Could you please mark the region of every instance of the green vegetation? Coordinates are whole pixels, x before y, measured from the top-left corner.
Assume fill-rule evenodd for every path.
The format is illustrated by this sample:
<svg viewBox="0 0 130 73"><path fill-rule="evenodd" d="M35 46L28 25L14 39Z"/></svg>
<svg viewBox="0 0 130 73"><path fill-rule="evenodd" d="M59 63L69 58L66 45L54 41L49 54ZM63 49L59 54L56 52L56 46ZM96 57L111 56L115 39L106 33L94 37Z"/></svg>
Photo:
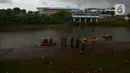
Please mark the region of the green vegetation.
<svg viewBox="0 0 130 73"><path fill-rule="evenodd" d="M126 22L125 20L100 20L97 25L104 26L130 26L130 21Z"/></svg>
<svg viewBox="0 0 130 73"><path fill-rule="evenodd" d="M0 30L6 30L4 28L6 27L4 26L9 26L10 29L10 26L8 25L15 25L15 28L17 24L18 25L17 27L19 28L19 25L29 25L30 23L30 25L34 24L32 25L47 24L60 24L69 23L73 22L70 20L72 20L71 15L70 13L62 11L50 16L46 16L41 14L40 15L38 11L28 11L28 13L25 9L21 9L17 7L16 8L10 9L0 9L0 21L1 25L0 23L1 28ZM123 20L125 19L121 20L113 20L115 19L114 14L115 16L115 12L113 11L108 11L106 12L101 13L104 14L111 14L113 16L112 19L112 20L107 19L105 20L99 20L99 23L96 25L101 25L105 26L103 25L112 26L125 26L130 24L130 21L126 22ZM130 17L130 14L127 15ZM113 10L115 9L113 8L112 8Z"/></svg>
<svg viewBox="0 0 130 73"><path fill-rule="evenodd" d="M130 26L130 22L129 21L127 22L126 23L124 19L124 21L122 20L103 20L99 21L97 25L104 26Z"/></svg>
<svg viewBox="0 0 130 73"><path fill-rule="evenodd" d="M83 53L85 53L84 55L80 55L78 51L74 50L61 56L51 57L42 57L37 59L29 60L16 60L0 61L1 66L0 67L0 73L33 73L130 73L130 55L130 51L114 51L100 52L95 52L91 50L88 50Z"/></svg>
<svg viewBox="0 0 130 73"><path fill-rule="evenodd" d="M39 11L32 12L34 11L28 11L28 13L25 9L21 9L17 7L16 8L10 9L1 9L0 12L0 21L1 25L6 25L15 24L19 25L22 24L20 25L27 24L63 24L68 21L70 20L70 17L71 19L70 13L62 11L55 14L51 16L40 15L38 12Z"/></svg>

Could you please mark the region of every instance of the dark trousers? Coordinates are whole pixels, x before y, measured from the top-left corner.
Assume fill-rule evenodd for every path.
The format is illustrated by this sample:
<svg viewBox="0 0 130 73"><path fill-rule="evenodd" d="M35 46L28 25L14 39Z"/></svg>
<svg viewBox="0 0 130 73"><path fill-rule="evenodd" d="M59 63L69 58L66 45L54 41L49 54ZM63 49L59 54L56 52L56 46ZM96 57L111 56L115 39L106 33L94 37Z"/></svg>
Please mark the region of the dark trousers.
<svg viewBox="0 0 130 73"><path fill-rule="evenodd" d="M85 47L85 45L83 43L82 46L81 50L84 51Z"/></svg>
<svg viewBox="0 0 130 73"><path fill-rule="evenodd" d="M107 40L110 38L106 37L106 41Z"/></svg>
<svg viewBox="0 0 130 73"><path fill-rule="evenodd" d="M71 41L71 48L74 48L74 45Z"/></svg>
<svg viewBox="0 0 130 73"><path fill-rule="evenodd" d="M112 40L112 36L110 36L110 40Z"/></svg>
<svg viewBox="0 0 130 73"><path fill-rule="evenodd" d="M76 44L76 48L79 48L79 43L77 42Z"/></svg>

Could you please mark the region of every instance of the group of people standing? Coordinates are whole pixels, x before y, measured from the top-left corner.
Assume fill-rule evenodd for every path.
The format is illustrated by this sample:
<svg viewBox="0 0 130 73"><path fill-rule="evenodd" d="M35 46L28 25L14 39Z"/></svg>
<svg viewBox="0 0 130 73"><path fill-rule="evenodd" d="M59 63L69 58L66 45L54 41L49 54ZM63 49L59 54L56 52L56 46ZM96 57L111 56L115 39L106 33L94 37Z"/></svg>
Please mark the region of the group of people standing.
<svg viewBox="0 0 130 73"><path fill-rule="evenodd" d="M84 53L83 52L86 47L87 49L88 41L87 37L82 37L79 35L75 37L73 37L75 36L71 37L71 43L70 41L71 45L71 48L75 48L79 49L80 53ZM91 41L89 41L89 44L91 44L91 48L94 49L95 47L96 41L97 43L96 37L93 37ZM67 43L67 37L63 37L62 40L62 47L65 47ZM104 40L110 40L108 39L112 40L112 35L108 36L108 34L105 35L101 38L104 38Z"/></svg>
<svg viewBox="0 0 130 73"><path fill-rule="evenodd" d="M83 50L87 47L88 39L86 37L82 37L82 39L79 34L77 37L73 37L75 36L71 37L71 43L70 41L71 45L71 48L75 48L79 49L80 53L83 53ZM67 37L62 37L62 48L66 46L67 42ZM93 48L96 43L96 37L94 37L92 41L92 47L93 45Z"/></svg>
<svg viewBox="0 0 130 73"><path fill-rule="evenodd" d="M87 48L88 39L86 37L82 37L81 39L80 35L78 35L75 40L76 41L75 45L76 43L76 46L74 46L74 35L71 39L71 48L75 48L79 49L80 53L82 54L85 48ZM96 38L95 36L92 40L92 47L93 49L96 43Z"/></svg>

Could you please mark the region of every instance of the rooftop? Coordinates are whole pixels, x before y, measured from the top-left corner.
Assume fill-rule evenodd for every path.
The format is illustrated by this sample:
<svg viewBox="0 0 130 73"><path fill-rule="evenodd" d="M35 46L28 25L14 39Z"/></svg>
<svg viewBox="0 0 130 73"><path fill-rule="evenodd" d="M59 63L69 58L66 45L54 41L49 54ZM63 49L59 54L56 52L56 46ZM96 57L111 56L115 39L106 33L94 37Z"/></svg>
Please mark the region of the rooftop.
<svg viewBox="0 0 130 73"><path fill-rule="evenodd" d="M56 7L37 7L37 9L50 9L54 10L52 9L56 10L54 9L61 10L59 9L68 10L81 10L78 8L68 8Z"/></svg>

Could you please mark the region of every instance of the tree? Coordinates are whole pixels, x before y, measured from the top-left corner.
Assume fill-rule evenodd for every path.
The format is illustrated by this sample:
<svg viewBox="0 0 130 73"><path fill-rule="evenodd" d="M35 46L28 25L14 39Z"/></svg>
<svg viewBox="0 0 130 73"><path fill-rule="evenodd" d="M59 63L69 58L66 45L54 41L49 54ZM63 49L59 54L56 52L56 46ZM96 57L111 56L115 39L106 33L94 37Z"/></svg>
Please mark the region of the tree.
<svg viewBox="0 0 130 73"><path fill-rule="evenodd" d="M26 12L25 8L24 10L23 8L21 11L22 14L25 14Z"/></svg>
<svg viewBox="0 0 130 73"><path fill-rule="evenodd" d="M9 15L13 14L13 10L9 8L8 8L6 12L7 15Z"/></svg>
<svg viewBox="0 0 130 73"><path fill-rule="evenodd" d="M115 11L110 11L111 16L114 16L115 15Z"/></svg>
<svg viewBox="0 0 130 73"><path fill-rule="evenodd" d="M14 13L18 13L17 14L21 13L21 9L17 7L13 8Z"/></svg>
<svg viewBox="0 0 130 73"><path fill-rule="evenodd" d="M0 15L2 16L6 15L6 9L0 9Z"/></svg>
<svg viewBox="0 0 130 73"><path fill-rule="evenodd" d="M110 13L113 17L115 14L115 9L116 8L112 7Z"/></svg>
<svg viewBox="0 0 130 73"><path fill-rule="evenodd" d="M28 14L33 14L33 11L28 11Z"/></svg>

